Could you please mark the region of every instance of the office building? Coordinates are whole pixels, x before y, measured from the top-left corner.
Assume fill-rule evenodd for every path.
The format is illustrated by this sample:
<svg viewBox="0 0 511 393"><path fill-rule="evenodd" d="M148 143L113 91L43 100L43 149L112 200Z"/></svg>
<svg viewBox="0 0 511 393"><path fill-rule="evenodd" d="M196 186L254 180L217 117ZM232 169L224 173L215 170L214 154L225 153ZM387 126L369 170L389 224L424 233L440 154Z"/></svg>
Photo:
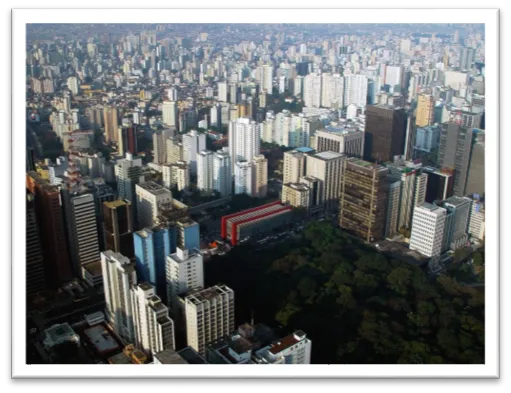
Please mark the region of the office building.
<svg viewBox="0 0 511 393"><path fill-rule="evenodd" d="M416 123L415 123L417 127L427 127L432 125L434 120L435 101L433 95L423 94L419 94L417 100L417 106Z"/></svg>
<svg viewBox="0 0 511 393"><path fill-rule="evenodd" d="M187 163L183 161L178 161L171 164L166 164L162 165L162 177L164 188L171 189L175 187L178 191L181 191L188 188L190 184L190 179L189 168Z"/></svg>
<svg viewBox="0 0 511 393"><path fill-rule="evenodd" d="M221 224L221 235L223 239L230 239L232 246L237 245L239 241L246 237L257 234L269 232L274 229L284 226L290 222L292 218L291 212L293 208L283 205L278 201L228 215L222 217Z"/></svg>
<svg viewBox="0 0 511 393"><path fill-rule="evenodd" d="M439 125L429 126L421 127L417 128L415 132L415 142L413 148L421 152L425 152L429 153L433 150L438 148L439 141L440 139L441 129Z"/></svg>
<svg viewBox="0 0 511 393"><path fill-rule="evenodd" d="M168 303L173 315L177 316L179 312L180 303L177 298L180 295L185 294L191 290L204 287L204 280L203 257L198 249L185 249L178 247L175 253L169 254L166 258L166 266L165 271L166 283L166 287Z"/></svg>
<svg viewBox="0 0 511 393"><path fill-rule="evenodd" d="M414 210L411 234L410 243L410 249L415 250L428 257L434 257L442 254L442 247L446 217L446 209L426 202L419 206L416 206Z"/></svg>
<svg viewBox="0 0 511 393"><path fill-rule="evenodd" d="M35 195L35 202L36 218L43 247L44 264L46 268L47 285L54 287L58 287L67 282L73 277L72 272L68 246L66 242L61 240L66 238L66 231L64 223L64 215L59 187L50 185L48 181L43 179L35 172L29 172L26 177L27 187L30 192Z"/></svg>
<svg viewBox="0 0 511 393"><path fill-rule="evenodd" d="M388 169L382 166L374 164L355 158L346 158L344 161L344 172L342 178L342 188L340 202L339 224L342 229L368 242L374 242L383 239L385 234L386 212L388 201Z"/></svg>
<svg viewBox="0 0 511 393"><path fill-rule="evenodd" d="M484 131L478 130L474 130L474 138L475 142L472 146L470 161L468 171L465 191L464 195L470 195L474 194L485 195L485 146Z"/></svg>
<svg viewBox="0 0 511 393"><path fill-rule="evenodd" d="M422 169L423 173L426 173L428 177L426 191L426 195L425 202L432 203L435 201L445 200L453 195L454 175L454 170L445 168L423 167Z"/></svg>
<svg viewBox="0 0 511 393"><path fill-rule="evenodd" d="M197 159L197 188L202 191L207 192L212 192L214 187L214 158L215 152L207 150L203 150L198 154Z"/></svg>
<svg viewBox="0 0 511 393"><path fill-rule="evenodd" d="M470 216L469 215L468 233L471 239L481 242L484 241L485 233L485 207L484 202L480 201L478 196L475 196L472 202Z"/></svg>
<svg viewBox="0 0 511 393"><path fill-rule="evenodd" d="M229 155L228 148L222 148L224 150L218 151L214 154L213 161L213 187L220 195L222 197L230 196L232 193L232 179L231 158Z"/></svg>
<svg viewBox="0 0 511 393"><path fill-rule="evenodd" d="M66 227L73 273L77 278L82 275L82 266L99 260L100 256L99 240L96 211L94 197L89 191L82 191L74 193L67 189L62 189L62 197L64 206Z"/></svg>
<svg viewBox="0 0 511 393"><path fill-rule="evenodd" d="M317 130L315 134L315 147L318 152L331 151L344 154L355 157L362 158L364 151L364 131L359 129L359 127L333 126L329 126L325 128Z"/></svg>
<svg viewBox="0 0 511 393"><path fill-rule="evenodd" d="M118 119L118 108L115 106L105 106L103 110L104 130L105 138L107 142L118 142L118 128L119 124Z"/></svg>
<svg viewBox="0 0 511 393"><path fill-rule="evenodd" d="M341 181L343 170L343 162L345 158L344 154L328 151L306 156L306 176L312 176L320 180L321 184L320 189L319 203L324 205L327 210L336 210L338 207L339 198L341 194Z"/></svg>
<svg viewBox="0 0 511 393"><path fill-rule="evenodd" d="M404 153L406 133L406 114L403 108L384 105L371 105L367 107L366 116L366 123L364 149L364 156L365 160L379 163L393 160L394 156L400 156Z"/></svg>
<svg viewBox="0 0 511 393"><path fill-rule="evenodd" d="M135 125L130 125L128 126L123 126L118 129L119 134L118 143L118 151L119 155L125 156L126 153L129 153L135 156L138 152L138 146L137 129Z"/></svg>
<svg viewBox="0 0 511 393"><path fill-rule="evenodd" d="M288 204L294 207L301 207L307 209L311 206L311 192L310 188L306 185L301 183L288 183L282 185L282 204Z"/></svg>
<svg viewBox="0 0 511 393"><path fill-rule="evenodd" d="M473 135L472 130L458 125L454 123L447 123L442 125L438 158L439 166L454 169L453 195L458 196L462 196L466 195L466 188L468 172L472 147Z"/></svg>
<svg viewBox="0 0 511 393"><path fill-rule="evenodd" d="M134 255L133 236L133 219L131 206L132 206L131 202L127 200L119 199L117 200L103 203L103 219L105 239L105 248L114 252L119 253L131 259Z"/></svg>
<svg viewBox="0 0 511 393"><path fill-rule="evenodd" d="M396 157L394 161L386 163L385 165L389 171L388 177L391 182L400 181L399 190L399 201L396 210L393 203L393 211L388 211L388 215L397 212L396 226L389 226L388 235L392 235L403 229L411 229L414 207L421 205L425 202L427 186L428 175L422 172L422 165L414 162L403 160L403 157ZM389 204L393 202L390 199L391 195L389 195ZM391 221L395 221L393 217L390 217Z"/></svg>
<svg viewBox="0 0 511 393"><path fill-rule="evenodd" d="M179 124L178 117L178 109L176 101L164 101L162 105L162 116L164 125L168 127L173 127L177 128Z"/></svg>
<svg viewBox="0 0 511 393"><path fill-rule="evenodd" d="M138 226L141 228L149 228L154 226L158 217L160 209L160 205L164 203L172 203L172 195L170 191L162 186L152 181L141 183L136 185L137 210L138 216Z"/></svg>
<svg viewBox="0 0 511 393"><path fill-rule="evenodd" d="M133 317L135 336L135 345L143 350L148 354L153 355L167 349L175 349L174 323L170 317L167 308L156 294L153 286L146 282L143 282L131 288L131 300L133 307Z"/></svg>
<svg viewBox="0 0 511 393"><path fill-rule="evenodd" d="M36 215L35 196L27 190L26 197L26 291L27 295L32 295L42 290L46 289L45 269L44 264L43 251L41 245L41 240Z"/></svg>
<svg viewBox="0 0 511 393"><path fill-rule="evenodd" d="M203 133L199 133L195 130L193 130L182 136L183 152L183 159L189 166L189 170L191 175L197 175L197 157L200 152L206 149L206 135Z"/></svg>
<svg viewBox="0 0 511 393"><path fill-rule="evenodd" d="M261 153L260 155L255 156L252 162L252 183L253 181L252 190L252 196L258 198L262 198L266 197L267 193L267 185L268 179L267 175L268 169L268 160Z"/></svg>
<svg viewBox="0 0 511 393"><path fill-rule="evenodd" d="M444 228L443 242L442 251L451 250L455 250L466 245L468 240L468 226L471 209L472 199L465 197L461 197L453 196L441 202L441 206L446 210L446 216Z"/></svg>
<svg viewBox="0 0 511 393"><path fill-rule="evenodd" d="M262 348L256 351L253 355L253 361L257 364L311 364L311 348L312 344L310 339L308 339L303 331L297 330L291 335L281 338L278 342Z"/></svg>
<svg viewBox="0 0 511 393"><path fill-rule="evenodd" d="M243 194L252 195L252 186L253 188L252 179L252 166L251 162L245 161L239 161L235 163L234 183L234 194Z"/></svg>
<svg viewBox="0 0 511 393"><path fill-rule="evenodd" d="M234 292L228 287L224 285L218 285L213 287L204 289L197 289L190 291L184 300L185 306L187 344L203 355L205 355L206 345L228 334L234 330Z"/></svg>
<svg viewBox="0 0 511 393"><path fill-rule="evenodd" d="M295 183L299 182L300 178L306 174L306 156L316 153L313 149L309 148L298 148L291 151L284 152L283 165L283 184L291 183Z"/></svg>
<svg viewBox="0 0 511 393"><path fill-rule="evenodd" d="M137 277L135 269L135 263L130 261L126 256L110 251L101 252L101 261L103 280L105 299L105 312L107 320L116 333L128 342L132 342L135 337L135 330L132 311L133 311L131 293L130 291L131 287L137 284Z"/></svg>

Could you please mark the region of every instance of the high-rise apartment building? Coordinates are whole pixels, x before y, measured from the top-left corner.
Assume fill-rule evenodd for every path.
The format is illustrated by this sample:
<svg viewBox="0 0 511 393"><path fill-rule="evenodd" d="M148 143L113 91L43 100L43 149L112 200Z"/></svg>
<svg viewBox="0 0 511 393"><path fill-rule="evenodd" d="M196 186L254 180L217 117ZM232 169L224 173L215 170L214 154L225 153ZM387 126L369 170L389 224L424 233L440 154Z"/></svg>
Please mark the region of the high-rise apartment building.
<svg viewBox="0 0 511 393"><path fill-rule="evenodd" d="M380 162L392 161L395 156L403 155L405 146L406 130L406 114L403 108L401 108L385 105L371 105L367 107L366 116L366 123L364 149L364 158L369 161Z"/></svg>
<svg viewBox="0 0 511 393"><path fill-rule="evenodd" d="M281 199L283 204L288 204L291 206L296 207L309 208L311 205L311 195L310 188L306 184L298 183L288 183L282 185L282 197Z"/></svg>
<svg viewBox="0 0 511 393"><path fill-rule="evenodd" d="M167 163L172 164L183 160L183 145L178 136L167 139L166 143Z"/></svg>
<svg viewBox="0 0 511 393"><path fill-rule="evenodd" d="M46 289L46 285L44 261L36 215L35 196L27 190L26 198L26 289L27 295L32 295L42 290Z"/></svg>
<svg viewBox="0 0 511 393"><path fill-rule="evenodd" d="M119 199L117 200L103 203L104 232L105 236L105 248L114 252L119 253L131 259L134 255L133 236L133 218L131 206L132 206L131 202L127 200Z"/></svg>
<svg viewBox="0 0 511 393"><path fill-rule="evenodd" d="M233 172L237 161L251 161L253 157L260 154L260 125L248 118L240 118L229 122L229 151L232 162Z"/></svg>
<svg viewBox="0 0 511 393"><path fill-rule="evenodd" d="M227 102L227 83L225 82L218 82L217 87L218 85L218 101L223 102Z"/></svg>
<svg viewBox="0 0 511 393"><path fill-rule="evenodd" d="M319 108L321 105L321 75L317 74L310 74L304 77L304 82L303 93L305 106Z"/></svg>
<svg viewBox="0 0 511 393"><path fill-rule="evenodd" d="M132 204L134 217L136 217L136 195L135 191L136 185L143 181L142 172L142 159L136 158L128 152L125 159L118 160L115 167L115 174L117 179L118 193L118 197L121 199L128 199Z"/></svg>
<svg viewBox="0 0 511 393"><path fill-rule="evenodd" d="M267 94L272 94L273 84L273 67L274 66L266 64L268 65L262 65L258 67L256 75L256 78L259 82L261 86L261 90L266 90Z"/></svg>
<svg viewBox="0 0 511 393"><path fill-rule="evenodd" d="M308 148L298 148L291 151L284 152L283 167L283 184L292 183L298 183L301 177L306 175L306 159L307 155L311 155L315 153L314 149Z"/></svg>
<svg viewBox="0 0 511 393"><path fill-rule="evenodd" d="M207 150L203 150L198 154L197 159L197 188L206 192L211 192L214 187L214 158L215 152Z"/></svg>
<svg viewBox="0 0 511 393"><path fill-rule="evenodd" d="M130 261L126 256L110 251L101 252L101 261L103 280L105 299L106 304L105 309L107 320L118 335L130 343L135 337L135 328L133 318L133 311L131 293L131 287L137 284L137 277L135 269L135 263Z"/></svg>
<svg viewBox="0 0 511 393"><path fill-rule="evenodd" d="M183 150L183 159L189 166L190 174L194 175L197 174L197 157L200 152L206 149L206 135L203 133L199 133L195 130L193 130L182 136Z"/></svg>
<svg viewBox="0 0 511 393"><path fill-rule="evenodd" d="M169 254L166 258L166 286L168 303L173 315L177 315L179 306L178 296L186 293L191 290L204 287L203 257L198 249L184 249L178 247L175 253Z"/></svg>
<svg viewBox="0 0 511 393"><path fill-rule="evenodd" d="M187 344L202 354L205 354L206 345L228 334L234 330L234 291L225 285L218 285L210 288L193 290L189 292L184 301L185 307Z"/></svg>
<svg viewBox="0 0 511 393"><path fill-rule="evenodd" d="M454 123L447 123L442 125L438 158L439 166L449 168L454 170L454 174L453 195L458 196L465 196L466 190L467 178L473 139L472 129L462 127Z"/></svg>
<svg viewBox="0 0 511 393"><path fill-rule="evenodd" d="M367 76L358 74L351 74L344 77L345 84L344 87L344 107L354 104L359 107L364 107L367 105L368 87L368 80Z"/></svg>
<svg viewBox="0 0 511 393"><path fill-rule="evenodd" d="M360 158L363 156L364 150L364 133L362 130L343 127L329 126L325 128L317 130L315 134L315 145L317 152L331 151L345 154L348 156L352 156Z"/></svg>
<svg viewBox="0 0 511 393"><path fill-rule="evenodd" d="M126 153L130 153L135 156L138 152L138 148L137 129L135 125L130 125L128 126L123 126L118 129L119 134L118 141L118 153L124 157Z"/></svg>
<svg viewBox="0 0 511 393"><path fill-rule="evenodd" d="M374 164L355 158L346 158L344 161L344 172L342 178L342 189L340 203L339 224L342 229L368 242L374 242L382 239L385 234L386 210L388 202L388 169L382 166Z"/></svg>
<svg viewBox="0 0 511 393"><path fill-rule="evenodd" d="M252 195L252 163L247 161L238 161L234 166L234 194L243 194Z"/></svg>
<svg viewBox="0 0 511 393"><path fill-rule="evenodd" d="M231 196L232 192L232 179L231 158L229 154L228 148L222 148L224 150L218 151L214 154L213 161L213 187L215 191L219 192L221 197Z"/></svg>
<svg viewBox="0 0 511 393"><path fill-rule="evenodd" d="M198 223L187 217L183 217L176 220L175 224L176 236L176 246L185 249L200 249L200 227Z"/></svg>
<svg viewBox="0 0 511 393"><path fill-rule="evenodd" d="M131 288L131 300L133 307L133 316L135 336L135 345L143 350L148 354L153 355L166 349L175 349L174 323L170 317L167 308L156 294L153 286L146 282L143 282Z"/></svg>
<svg viewBox="0 0 511 393"><path fill-rule="evenodd" d="M118 128L119 124L118 119L118 108L115 106L105 106L103 114L104 124L104 128L105 138L107 142L117 142L118 138Z"/></svg>
<svg viewBox="0 0 511 393"><path fill-rule="evenodd" d="M166 164L162 165L162 178L164 187L171 190L174 186L179 191L183 190L189 187L190 183L190 177L188 164L184 161L178 161L171 164Z"/></svg>
<svg viewBox="0 0 511 393"><path fill-rule="evenodd" d="M401 86L404 72L403 66L387 66L386 68L385 79L385 84L390 86L393 88L396 86Z"/></svg>
<svg viewBox="0 0 511 393"><path fill-rule="evenodd" d="M46 270L47 284L53 287L58 287L70 280L73 277L71 267L68 245L63 239L66 239L66 231L64 223L64 214L62 206L62 200L59 187L50 185L48 181L43 179L35 172L29 172L26 177L27 187L30 192L35 195L35 199L36 219L38 224Z"/></svg>
<svg viewBox="0 0 511 393"><path fill-rule="evenodd" d="M441 254L446 216L446 209L426 202L419 206L416 206L414 210L413 219L410 242L410 249L415 250L428 257L433 257Z"/></svg>
<svg viewBox="0 0 511 393"><path fill-rule="evenodd" d="M252 183L253 181L252 190L252 196L258 198L262 198L266 197L267 192L267 188L268 179L267 175L268 169L268 160L261 153L260 155L255 156L252 162Z"/></svg>
<svg viewBox="0 0 511 393"><path fill-rule="evenodd" d="M417 106L416 123L415 123L417 127L424 127L431 126L434 120L435 102L433 95L423 94L419 94L417 101Z"/></svg>
<svg viewBox="0 0 511 393"><path fill-rule="evenodd" d="M153 135L153 162L157 164L163 164L167 162L167 142L168 138L173 136L171 130L158 130Z"/></svg>
<svg viewBox="0 0 511 393"><path fill-rule="evenodd" d="M165 126L177 128L179 124L177 101L164 101L162 107L162 114L163 122Z"/></svg>
<svg viewBox="0 0 511 393"><path fill-rule="evenodd" d="M99 260L100 256L99 240L95 202L92 194L87 191L72 193L67 189L63 189L62 194L64 205L66 226L70 252L73 274L77 277L81 276L82 272L82 266Z"/></svg>
<svg viewBox="0 0 511 393"><path fill-rule="evenodd" d="M319 203L324 205L327 210L335 210L338 206L339 198L341 194L341 181L343 170L343 162L346 157L342 154L334 152L327 151L325 152L318 153L311 155L307 155L306 160L306 175L319 179L321 183L320 190Z"/></svg>
<svg viewBox="0 0 511 393"><path fill-rule="evenodd" d="M344 78L338 74L333 74L325 73L321 75L321 107L328 108L334 108L339 109L343 107L344 95Z"/></svg>
<svg viewBox="0 0 511 393"><path fill-rule="evenodd" d="M140 228L149 228L154 226L158 217L160 209L160 205L163 203L172 203L172 195L170 191L162 186L152 181L147 181L149 182L141 183L136 185L137 208L138 218L138 224Z"/></svg>

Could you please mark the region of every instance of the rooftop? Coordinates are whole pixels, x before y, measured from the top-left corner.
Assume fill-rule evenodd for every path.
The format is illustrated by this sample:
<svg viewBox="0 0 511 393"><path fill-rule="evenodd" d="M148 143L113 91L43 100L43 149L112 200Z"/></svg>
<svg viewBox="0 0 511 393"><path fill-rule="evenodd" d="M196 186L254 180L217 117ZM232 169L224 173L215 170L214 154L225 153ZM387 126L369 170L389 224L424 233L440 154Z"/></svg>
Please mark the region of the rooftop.
<svg viewBox="0 0 511 393"><path fill-rule="evenodd" d="M316 157L325 160L331 160L339 158L344 156L343 154L331 151L324 151L326 152L321 152L314 155L314 157Z"/></svg>
<svg viewBox="0 0 511 393"><path fill-rule="evenodd" d="M93 276L102 276L102 270L101 261L97 261L82 265L82 269L83 269Z"/></svg>
<svg viewBox="0 0 511 393"><path fill-rule="evenodd" d="M124 206L130 206L131 204L131 202L127 200L120 199L116 199L118 200L104 202L104 206L105 206L110 209L113 209Z"/></svg>
<svg viewBox="0 0 511 393"><path fill-rule="evenodd" d="M96 325L85 330L84 333L87 337L91 343L100 354L107 352L111 352L120 348L117 342L114 338L108 331L105 326L100 324L101 325Z"/></svg>
<svg viewBox="0 0 511 393"><path fill-rule="evenodd" d="M307 147L298 147L300 148L297 148L294 150L302 153L309 153L314 151L314 149Z"/></svg>
<svg viewBox="0 0 511 393"><path fill-rule="evenodd" d="M278 342L276 344L272 344L269 350L273 355L277 354L299 342L306 338L305 334L303 331L299 330L292 334L287 336L283 338Z"/></svg>
<svg viewBox="0 0 511 393"><path fill-rule="evenodd" d="M146 181L148 182L136 184L136 186L148 191L155 195L164 194L170 194L171 192L153 181Z"/></svg>
<svg viewBox="0 0 511 393"><path fill-rule="evenodd" d="M177 352L188 364L205 364L207 363L205 359L196 351L192 348L191 347L187 347Z"/></svg>
<svg viewBox="0 0 511 393"><path fill-rule="evenodd" d="M180 356L177 352L172 349L169 348L154 354L154 358L158 360L160 363L165 364L187 364L187 361L184 360L182 356Z"/></svg>
<svg viewBox="0 0 511 393"><path fill-rule="evenodd" d="M450 197L444 201L444 203L455 207L461 206L471 202L471 199L466 197L450 196L452 197Z"/></svg>

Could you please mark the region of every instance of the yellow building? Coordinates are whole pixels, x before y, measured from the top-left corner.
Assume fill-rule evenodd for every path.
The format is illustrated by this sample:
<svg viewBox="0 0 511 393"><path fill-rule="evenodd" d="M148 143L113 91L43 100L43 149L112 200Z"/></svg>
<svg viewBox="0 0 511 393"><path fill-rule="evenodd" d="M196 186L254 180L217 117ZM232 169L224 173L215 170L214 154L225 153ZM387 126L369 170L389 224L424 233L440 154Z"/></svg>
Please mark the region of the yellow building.
<svg viewBox="0 0 511 393"><path fill-rule="evenodd" d="M422 94L418 96L417 114L416 119L416 125L419 127L424 127L432 124L434 117L434 97L430 95Z"/></svg>
<svg viewBox="0 0 511 393"><path fill-rule="evenodd" d="M282 192L282 203L290 205L294 207L298 207L309 208L311 203L310 194L310 189L307 185L299 183L289 183L283 185Z"/></svg>

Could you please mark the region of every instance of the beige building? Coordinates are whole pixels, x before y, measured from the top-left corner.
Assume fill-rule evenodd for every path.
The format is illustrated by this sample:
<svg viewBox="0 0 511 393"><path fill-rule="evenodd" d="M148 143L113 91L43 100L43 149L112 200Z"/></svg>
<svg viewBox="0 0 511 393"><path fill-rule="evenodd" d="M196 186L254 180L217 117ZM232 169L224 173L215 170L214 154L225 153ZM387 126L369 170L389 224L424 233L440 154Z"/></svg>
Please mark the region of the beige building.
<svg viewBox="0 0 511 393"><path fill-rule="evenodd" d="M166 145L166 150L167 160L166 162L170 164L183 160L183 146L182 142L179 141L178 137L173 137L175 138L170 138L165 141Z"/></svg>
<svg viewBox="0 0 511 393"><path fill-rule="evenodd" d="M307 185L300 183L289 183L283 185L282 192L282 203L290 205L294 207L298 207L309 208L311 205L311 196L310 189Z"/></svg>
<svg viewBox="0 0 511 393"><path fill-rule="evenodd" d="M149 182L141 183L136 185L136 197L137 203L138 223L140 228L150 228L154 226L159 215L160 207L162 203L172 203L172 195L170 191L162 186L152 181L147 181Z"/></svg>
<svg viewBox="0 0 511 393"><path fill-rule="evenodd" d="M167 141L169 137L171 137L171 130L164 130L162 131L156 131L153 135L153 162L157 164L163 164L167 162Z"/></svg>
<svg viewBox="0 0 511 393"><path fill-rule="evenodd" d="M104 130L105 136L107 143L112 141L117 142L118 138L118 111L117 107L113 106L105 106L103 110L104 110L103 114L104 122Z"/></svg>
<svg viewBox="0 0 511 393"><path fill-rule="evenodd" d="M187 163L183 161L178 161L171 164L166 164L162 165L162 170L163 184L165 188L170 189L176 187L180 191L189 187L190 183L189 169Z"/></svg>
<svg viewBox="0 0 511 393"><path fill-rule="evenodd" d="M343 171L343 162L345 158L344 154L329 151L307 156L306 161L306 176L312 176L320 180L319 195L318 200L319 204L324 204L327 209L332 210L338 206L339 198L341 194L341 179Z"/></svg>
<svg viewBox="0 0 511 393"><path fill-rule="evenodd" d="M252 179L253 183L252 190L252 196L255 197L262 198L266 197L267 191L267 185L268 177L267 179L268 165L268 161L265 157L261 154L255 156L252 163Z"/></svg>
<svg viewBox="0 0 511 393"><path fill-rule="evenodd" d="M349 156L359 157L359 158L363 156L364 146L364 132L357 128L339 127L330 126L326 128L316 131L315 136L315 141L314 141L317 152L331 151L345 154Z"/></svg>
<svg viewBox="0 0 511 393"><path fill-rule="evenodd" d="M305 148L303 149L297 149L290 151L284 153L283 166L283 184L292 183L298 183L300 178L306 174L306 156L314 153L314 149Z"/></svg>
<svg viewBox="0 0 511 393"><path fill-rule="evenodd" d="M205 354L206 345L222 337L231 333L234 329L234 291L225 285L218 285L213 287L204 289L198 289L190 291L184 300L186 322L187 344L203 355Z"/></svg>
<svg viewBox="0 0 511 393"><path fill-rule="evenodd" d="M416 121L416 127L425 127L433 124L434 116L434 110L435 104L434 97L430 95L422 94L418 96L417 110Z"/></svg>

